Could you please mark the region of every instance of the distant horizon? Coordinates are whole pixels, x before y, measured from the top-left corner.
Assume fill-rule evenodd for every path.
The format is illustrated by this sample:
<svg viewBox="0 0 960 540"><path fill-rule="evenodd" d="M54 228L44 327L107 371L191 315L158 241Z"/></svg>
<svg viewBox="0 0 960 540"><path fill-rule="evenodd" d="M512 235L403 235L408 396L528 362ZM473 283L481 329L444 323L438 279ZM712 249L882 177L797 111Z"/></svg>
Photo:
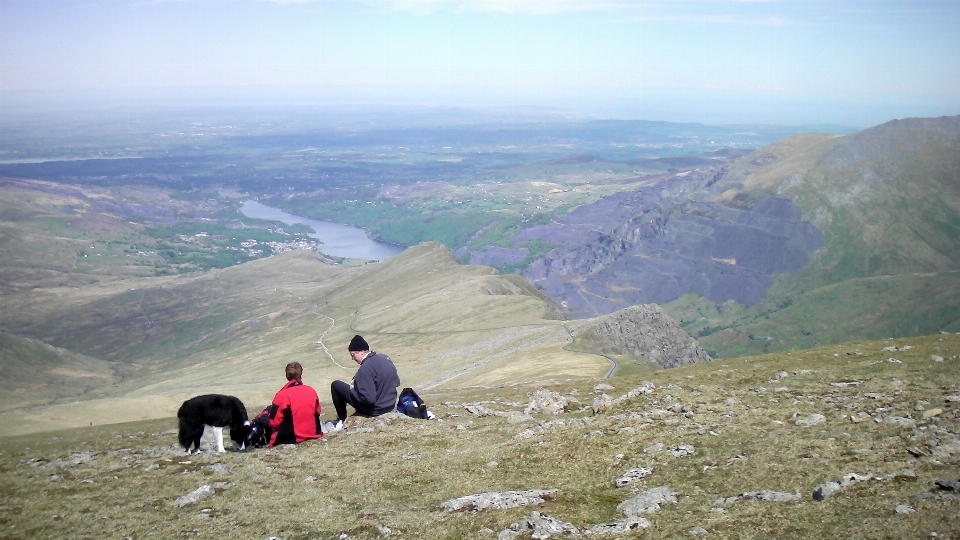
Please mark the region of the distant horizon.
<svg viewBox="0 0 960 540"><path fill-rule="evenodd" d="M64 0L0 0L0 115L28 111L62 111L120 106L229 107L551 107L585 117L725 125L740 124L873 126L896 118L960 115L960 3L948 0L902 2L895 0L643 0L237 0L91 0L81 3Z"/></svg>
<svg viewBox="0 0 960 540"><path fill-rule="evenodd" d="M703 113L703 103L685 108L683 102L675 99L645 100L647 107L616 105L571 106L513 103L496 104L458 103L375 102L318 100L295 94L285 98L233 89L168 89L164 91L130 92L112 90L32 92L22 96L10 91L0 97L0 122L20 117L83 114L113 111L119 114L128 114L137 111L148 114L164 111L187 113L195 111L220 111L236 113L280 111L306 111L334 114L345 117L383 114L387 115L430 111L440 113L497 113L504 116L513 112L517 117L511 121L503 118L490 119L490 123L542 121L634 121L726 126L747 125L821 126L860 130L895 120L960 115L960 110L937 104L918 106L885 107L881 105L863 105L853 115L847 107L845 114L831 115L829 111L846 107L838 104L821 104L822 114L815 117L790 113L804 104L781 104L781 114L745 114L741 108L727 113ZM844 117L847 121L835 120L835 116Z"/></svg>

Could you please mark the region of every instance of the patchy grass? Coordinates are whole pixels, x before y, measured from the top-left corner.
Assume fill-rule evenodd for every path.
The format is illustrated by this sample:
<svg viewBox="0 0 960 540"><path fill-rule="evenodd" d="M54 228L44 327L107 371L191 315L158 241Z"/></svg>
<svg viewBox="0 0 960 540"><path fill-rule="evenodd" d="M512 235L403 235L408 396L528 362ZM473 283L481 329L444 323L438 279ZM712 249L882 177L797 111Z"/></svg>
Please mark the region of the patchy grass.
<svg viewBox="0 0 960 540"><path fill-rule="evenodd" d="M652 527L619 536L635 538L688 537L691 527L703 527L711 537L732 538L897 538L960 535L958 494L932 486L934 478L960 480L960 335L934 336L839 345L797 352L727 360L605 380L616 389L604 391L616 398L650 380L654 392L624 400L595 416L591 410L597 379L573 379L545 387L571 400L568 411L513 424L506 416L523 410L537 386L523 384L450 390L424 395L440 422L387 416L297 447L183 456L175 447L175 419L166 419L5 438L0 445L0 536L7 538L69 537L204 538L276 536L285 539L379 538L386 532L397 538L495 538L497 532L528 515L532 508L448 514L438 506L447 499L488 491L559 488L560 495L535 509L581 528L617 519L616 505L638 492L665 484L678 494L678 502L648 516ZM811 498L815 486L848 473L871 474L871 480L848 486L821 503ZM744 500L719 506L716 499L764 489L799 494L798 500L781 503ZM211 498L178 509L172 502L202 485L223 482ZM628 469L644 466L655 470L648 478L618 489L613 481ZM480 403L502 416L473 417L464 407ZM694 454L677 458L668 451L681 445L694 446ZM826 421L806 428L796 422L819 413ZM894 416L915 422L911 428L891 423ZM914 513L896 514L898 505L910 505Z"/></svg>

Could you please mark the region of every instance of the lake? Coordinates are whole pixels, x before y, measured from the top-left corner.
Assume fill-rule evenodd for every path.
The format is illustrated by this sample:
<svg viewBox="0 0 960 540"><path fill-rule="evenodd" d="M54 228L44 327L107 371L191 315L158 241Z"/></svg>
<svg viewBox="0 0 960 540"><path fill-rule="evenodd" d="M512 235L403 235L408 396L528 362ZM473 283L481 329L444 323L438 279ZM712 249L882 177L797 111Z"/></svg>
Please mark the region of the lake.
<svg viewBox="0 0 960 540"><path fill-rule="evenodd" d="M241 213L247 217L282 222L289 225L296 224L304 224L313 229L309 236L323 242L321 252L328 255L348 258L381 261L403 252L407 247L376 240L369 237L364 229L332 222L312 219L291 214L255 201L246 201L240 208Z"/></svg>

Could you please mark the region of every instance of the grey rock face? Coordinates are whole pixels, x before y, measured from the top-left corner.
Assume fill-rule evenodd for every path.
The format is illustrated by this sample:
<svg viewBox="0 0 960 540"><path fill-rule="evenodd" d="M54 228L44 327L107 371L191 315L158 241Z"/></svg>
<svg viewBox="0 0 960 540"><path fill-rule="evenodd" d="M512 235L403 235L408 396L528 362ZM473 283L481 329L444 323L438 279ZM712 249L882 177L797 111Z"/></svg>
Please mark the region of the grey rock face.
<svg viewBox="0 0 960 540"><path fill-rule="evenodd" d="M851 485L869 480L874 477L870 474L847 473L837 481L829 481L819 485L814 489L813 496L813 500L822 501L828 498L840 490ZM903 471L890 476L890 478L895 478L908 475L913 475L912 471Z"/></svg>
<svg viewBox="0 0 960 540"><path fill-rule="evenodd" d="M540 504L558 493L559 489L510 491L496 492L489 492L461 497L442 502L440 507L449 512L464 510L474 512L490 509L495 510Z"/></svg>
<svg viewBox="0 0 960 540"><path fill-rule="evenodd" d="M213 487L209 485L202 485L192 492L178 498L173 503L173 505L179 508L196 503L207 498L211 497L216 493Z"/></svg>
<svg viewBox="0 0 960 540"><path fill-rule="evenodd" d="M677 503L676 493L672 492L667 486L661 486L646 491L619 504L617 508L625 517L629 518L657 512L663 503Z"/></svg>
<svg viewBox="0 0 960 540"><path fill-rule="evenodd" d="M917 511L910 505L903 504L895 507L894 512L897 514L911 514Z"/></svg>
<svg viewBox="0 0 960 540"><path fill-rule="evenodd" d="M793 494L768 490L760 490L758 491L746 492L730 497L717 499L714 503L715 506L722 506L744 500L753 500L767 502L787 502L797 500L801 497L797 494Z"/></svg>
<svg viewBox="0 0 960 540"><path fill-rule="evenodd" d="M570 401L569 399L555 392L544 389L539 389L531 395L531 399L524 410L524 414L528 415L537 414L558 414L564 410Z"/></svg>
<svg viewBox="0 0 960 540"><path fill-rule="evenodd" d="M595 414L599 414L605 411L612 405L613 399L608 395L604 393L599 396L595 397L592 404L592 409Z"/></svg>
<svg viewBox="0 0 960 540"><path fill-rule="evenodd" d="M822 424L826 422L826 417L821 414L816 413L807 417L796 420L795 423L797 426L804 427L811 427L817 425Z"/></svg>
<svg viewBox="0 0 960 540"><path fill-rule="evenodd" d="M593 322L577 330L576 335L581 338L600 354L629 355L650 360L666 368L688 365L712 360L696 341L683 331L679 324L665 313L658 305L649 304L628 307L612 314L595 318Z"/></svg>
<svg viewBox="0 0 960 540"><path fill-rule="evenodd" d="M652 468L643 467L641 468L634 468L628 470L615 481L615 485L618 487L622 487L631 483L638 481L651 475L653 472Z"/></svg>
<svg viewBox="0 0 960 540"><path fill-rule="evenodd" d="M751 306L764 297L775 273L796 272L808 262L811 254L823 244L823 236L815 226L801 220L800 208L786 198L762 197L734 208L709 201L736 180L727 180L728 167L707 167L679 175L664 175L658 183L645 185L634 191L614 194L579 208L553 222L522 231L513 238L515 247L469 253L471 264L520 261L529 254L521 245L537 239L558 247L531 264L522 274L577 318L613 312L625 305L669 302L691 291L717 302L732 300Z"/></svg>
<svg viewBox="0 0 960 540"><path fill-rule="evenodd" d="M814 489L813 496L813 500L822 501L828 498L841 489L841 485L837 482L831 482L833 481L821 484Z"/></svg>
<svg viewBox="0 0 960 540"><path fill-rule="evenodd" d="M916 421L911 418L907 418L898 416L891 416L886 419L887 423L891 424L895 426L906 428L912 428L916 427Z"/></svg>

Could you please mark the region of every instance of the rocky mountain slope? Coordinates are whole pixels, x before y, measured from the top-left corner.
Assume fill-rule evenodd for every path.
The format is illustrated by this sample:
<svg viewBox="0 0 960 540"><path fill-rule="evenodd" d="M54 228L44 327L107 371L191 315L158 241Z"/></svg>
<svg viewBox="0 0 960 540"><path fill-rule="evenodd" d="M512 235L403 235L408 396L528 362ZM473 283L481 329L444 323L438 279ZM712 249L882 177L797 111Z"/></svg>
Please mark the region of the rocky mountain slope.
<svg viewBox="0 0 960 540"><path fill-rule="evenodd" d="M727 164L647 178L634 191L614 194L551 222L516 234L513 248L492 248L469 254L469 261L502 266L526 258L530 242L546 243L553 248L526 269L523 274L576 318L613 312L628 305L653 302L664 304L694 337L703 337L710 350L725 356L867 337L922 334L942 329L960 330L960 290L957 272L960 260L960 117L895 121L846 136L809 134L791 137ZM829 297L844 293L842 305Z"/></svg>

